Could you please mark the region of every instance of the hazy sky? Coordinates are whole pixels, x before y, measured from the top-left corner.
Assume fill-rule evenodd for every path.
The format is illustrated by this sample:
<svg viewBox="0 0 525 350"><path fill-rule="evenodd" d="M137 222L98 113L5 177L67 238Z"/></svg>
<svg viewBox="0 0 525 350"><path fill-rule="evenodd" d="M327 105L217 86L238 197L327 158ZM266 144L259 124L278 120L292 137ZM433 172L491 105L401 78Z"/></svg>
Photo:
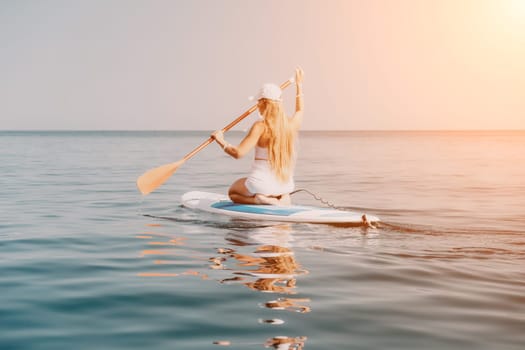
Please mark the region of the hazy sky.
<svg viewBox="0 0 525 350"><path fill-rule="evenodd" d="M306 72L304 87L306 111L304 129L360 130L395 129L525 129L525 0L275 0L265 1L243 0L0 0L0 129L157 129L220 129L252 105L246 98L256 93L263 82L280 83L291 76L295 67L300 64ZM286 93L288 111L292 113L294 92L290 90ZM254 120L255 115L239 127L243 128Z"/></svg>

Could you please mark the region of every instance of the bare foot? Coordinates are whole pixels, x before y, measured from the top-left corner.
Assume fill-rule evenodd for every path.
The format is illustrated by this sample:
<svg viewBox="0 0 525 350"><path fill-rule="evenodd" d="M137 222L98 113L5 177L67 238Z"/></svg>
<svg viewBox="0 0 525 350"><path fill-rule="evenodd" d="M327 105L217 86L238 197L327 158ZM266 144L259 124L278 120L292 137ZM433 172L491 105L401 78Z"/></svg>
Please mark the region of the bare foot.
<svg viewBox="0 0 525 350"><path fill-rule="evenodd" d="M274 197L270 197L262 194L256 194L255 197L257 204L275 205L279 205L279 201L278 199Z"/></svg>
<svg viewBox="0 0 525 350"><path fill-rule="evenodd" d="M279 201L279 205L284 206L290 206L291 204L291 196L288 194L284 194L280 197Z"/></svg>

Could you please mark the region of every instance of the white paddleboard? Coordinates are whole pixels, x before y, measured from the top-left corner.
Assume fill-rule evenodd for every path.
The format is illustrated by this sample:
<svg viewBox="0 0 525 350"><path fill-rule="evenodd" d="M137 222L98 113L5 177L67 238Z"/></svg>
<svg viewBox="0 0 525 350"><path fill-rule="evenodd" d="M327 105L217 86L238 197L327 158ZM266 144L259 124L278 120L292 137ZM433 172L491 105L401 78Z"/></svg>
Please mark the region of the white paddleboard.
<svg viewBox="0 0 525 350"><path fill-rule="evenodd" d="M188 208L249 220L260 220L286 222L311 223L336 224L366 224L363 217L364 213L360 213L320 207L292 205L290 206L254 205L238 204L232 202L227 196L220 194L196 191L184 193L181 198L182 205ZM381 221L375 216L366 214L366 220L370 223L375 223Z"/></svg>

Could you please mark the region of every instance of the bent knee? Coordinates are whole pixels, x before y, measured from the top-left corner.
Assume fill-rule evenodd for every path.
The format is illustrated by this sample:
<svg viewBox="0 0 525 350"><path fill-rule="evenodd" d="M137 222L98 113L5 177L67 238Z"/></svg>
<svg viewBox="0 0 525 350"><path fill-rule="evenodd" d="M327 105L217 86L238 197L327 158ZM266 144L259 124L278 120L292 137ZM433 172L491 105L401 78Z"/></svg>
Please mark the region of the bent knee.
<svg viewBox="0 0 525 350"><path fill-rule="evenodd" d="M228 193L229 196L235 195L248 196L252 196L254 195L250 193L246 187L245 182L246 182L246 178L241 178L237 180L230 186Z"/></svg>

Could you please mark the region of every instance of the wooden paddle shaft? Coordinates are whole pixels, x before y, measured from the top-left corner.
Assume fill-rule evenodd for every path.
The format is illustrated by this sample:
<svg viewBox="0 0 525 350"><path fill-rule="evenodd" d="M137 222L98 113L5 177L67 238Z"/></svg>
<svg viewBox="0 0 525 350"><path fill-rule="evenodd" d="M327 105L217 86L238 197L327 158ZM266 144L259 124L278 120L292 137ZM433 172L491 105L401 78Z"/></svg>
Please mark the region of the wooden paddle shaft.
<svg viewBox="0 0 525 350"><path fill-rule="evenodd" d="M233 121L222 129L223 133L229 130L257 109L257 104L253 106ZM204 148L214 141L213 137L209 137L209 138L196 148L185 156L184 155L183 162L187 161ZM292 82L291 78L280 85L281 91L288 87Z"/></svg>

